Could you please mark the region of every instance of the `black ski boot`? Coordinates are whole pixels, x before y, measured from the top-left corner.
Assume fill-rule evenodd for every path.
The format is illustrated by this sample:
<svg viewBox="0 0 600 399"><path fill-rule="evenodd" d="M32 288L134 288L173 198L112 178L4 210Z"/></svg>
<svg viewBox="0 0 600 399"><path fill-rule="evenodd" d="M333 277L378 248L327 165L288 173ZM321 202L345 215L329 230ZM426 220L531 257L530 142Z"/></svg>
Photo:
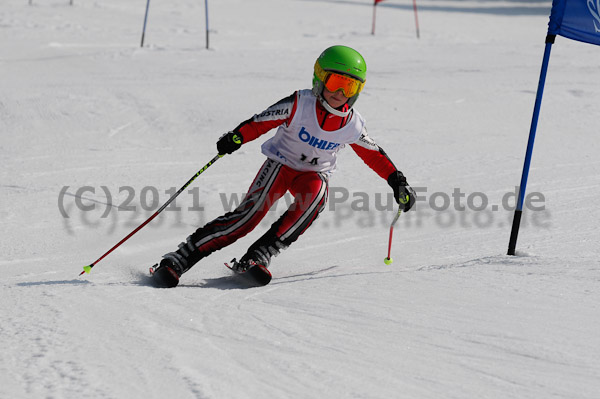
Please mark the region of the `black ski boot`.
<svg viewBox="0 0 600 399"><path fill-rule="evenodd" d="M261 238L251 245L246 254L241 258L239 262L233 259L231 265L225 264L235 272L246 277L255 285L263 286L268 284L271 280L272 276L268 269L271 262L271 258L279 254L281 250L287 248L287 244L280 240L272 231L268 231Z"/></svg>
<svg viewBox="0 0 600 399"><path fill-rule="evenodd" d="M248 278L249 281L254 285L263 286L269 284L272 278L271 274L265 265L258 263L253 260L249 259L244 259L244 256L239 262L234 259L231 261L231 265L227 264L225 265L237 274Z"/></svg>
<svg viewBox="0 0 600 399"><path fill-rule="evenodd" d="M157 264L150 268L150 272L154 279L156 285L161 288L173 288L177 286L179 282L179 278L183 273L180 267L174 263L171 259L165 258L161 260L160 264Z"/></svg>
<svg viewBox="0 0 600 399"><path fill-rule="evenodd" d="M188 238L187 242L182 242L176 251L165 254L160 263L150 268L150 272L156 282L157 286L165 288L172 288L177 286L179 282L179 278L186 272L204 256L195 249Z"/></svg>

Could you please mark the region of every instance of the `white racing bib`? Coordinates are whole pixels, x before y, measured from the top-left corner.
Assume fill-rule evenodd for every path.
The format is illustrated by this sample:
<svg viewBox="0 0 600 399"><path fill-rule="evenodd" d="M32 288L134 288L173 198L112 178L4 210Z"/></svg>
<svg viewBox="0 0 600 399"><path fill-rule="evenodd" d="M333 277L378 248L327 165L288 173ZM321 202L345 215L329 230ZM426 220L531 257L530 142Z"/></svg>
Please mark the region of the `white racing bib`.
<svg viewBox="0 0 600 399"><path fill-rule="evenodd" d="M321 129L317 120L316 111L316 99L311 90L300 90L298 95L296 112L289 126L283 125L279 126L276 134L262 145L262 153L268 157L278 161L296 170L303 171L332 172L336 169L337 153L347 144L351 144L358 141L365 126L365 122L358 112L353 110L351 118L343 128L333 131L326 131Z"/></svg>

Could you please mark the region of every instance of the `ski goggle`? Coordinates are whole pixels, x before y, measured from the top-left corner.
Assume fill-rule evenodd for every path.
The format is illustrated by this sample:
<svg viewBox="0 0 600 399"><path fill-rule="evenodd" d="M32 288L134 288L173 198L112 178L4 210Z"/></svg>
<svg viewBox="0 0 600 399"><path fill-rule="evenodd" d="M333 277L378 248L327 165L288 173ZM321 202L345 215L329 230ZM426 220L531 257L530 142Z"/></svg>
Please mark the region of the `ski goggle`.
<svg viewBox="0 0 600 399"><path fill-rule="evenodd" d="M319 80L323 82L325 87L331 92L336 92L340 90L343 92L344 96L349 98L353 97L361 91L364 86L364 83L357 79L341 74L330 71L325 71L316 61L314 74Z"/></svg>

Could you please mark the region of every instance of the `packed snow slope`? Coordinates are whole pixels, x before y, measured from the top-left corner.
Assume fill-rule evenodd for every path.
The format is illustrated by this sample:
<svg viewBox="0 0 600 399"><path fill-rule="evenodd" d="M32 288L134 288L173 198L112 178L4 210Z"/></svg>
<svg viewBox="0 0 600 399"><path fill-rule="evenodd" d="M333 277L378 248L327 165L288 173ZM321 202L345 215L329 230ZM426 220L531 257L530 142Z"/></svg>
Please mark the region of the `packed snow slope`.
<svg viewBox="0 0 600 399"><path fill-rule="evenodd" d="M418 0L421 39L416 38L412 5L409 1L387 0L377 7L376 35L372 35L372 0L225 0L209 2L210 49L206 50L204 2L195 0L151 1L144 47L140 48L145 0L78 0L3 0L0 6L0 221L1 225L0 256L0 397L8 398L598 398L600 390L600 248L598 244L600 173L598 130L600 94L600 48L559 38L553 48L527 192L531 195L518 242L519 257L506 257L515 187L519 183L544 46L551 1ZM300 239L272 262L273 283L263 288L244 288L222 264L243 254L285 208L284 200L251 235L207 258L187 273L176 289L154 289L147 275L148 268L198 227L227 210L248 187L263 159L259 146L269 134L211 165L165 212L80 278L79 273L145 220L215 154L217 137L295 90L310 87L314 61L323 49L336 43L352 46L366 56L369 79L356 107L367 120L369 132L421 193L417 209L401 216L393 236L393 265L386 265L389 225L397 209L387 196L392 190L349 149L344 149L331 181L330 206Z"/></svg>

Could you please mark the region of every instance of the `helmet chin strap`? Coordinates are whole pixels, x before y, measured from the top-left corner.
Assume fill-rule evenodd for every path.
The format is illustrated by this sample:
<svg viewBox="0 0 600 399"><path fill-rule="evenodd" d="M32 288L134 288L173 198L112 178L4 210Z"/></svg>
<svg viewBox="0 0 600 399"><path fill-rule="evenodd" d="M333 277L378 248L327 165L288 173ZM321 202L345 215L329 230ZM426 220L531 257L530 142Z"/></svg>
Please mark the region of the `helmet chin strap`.
<svg viewBox="0 0 600 399"><path fill-rule="evenodd" d="M337 110L330 106L327 102L322 96L323 95L318 95L318 99L321 104L330 113L340 117L345 117L350 113L351 109L351 106L346 112Z"/></svg>

